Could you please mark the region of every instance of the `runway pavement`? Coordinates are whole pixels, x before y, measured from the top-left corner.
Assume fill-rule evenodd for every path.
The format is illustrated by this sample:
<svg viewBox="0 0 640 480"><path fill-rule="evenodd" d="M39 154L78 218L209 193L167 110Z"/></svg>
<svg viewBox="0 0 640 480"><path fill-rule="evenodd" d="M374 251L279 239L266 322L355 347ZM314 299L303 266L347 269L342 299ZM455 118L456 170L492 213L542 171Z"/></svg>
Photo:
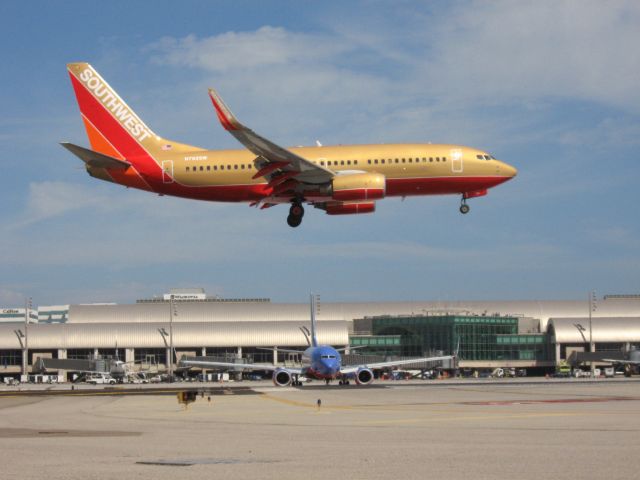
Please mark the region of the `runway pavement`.
<svg viewBox="0 0 640 480"><path fill-rule="evenodd" d="M309 479L332 478L544 479L548 478L625 479L636 478L640 469L637 450L640 427L640 383L636 381L590 382L418 382L377 384L379 388L274 388L265 383L242 383L243 389L219 387L187 407L178 403L174 391L159 395L15 396L0 397L0 459L4 478L38 479L209 478ZM106 393L103 388L92 393Z"/></svg>

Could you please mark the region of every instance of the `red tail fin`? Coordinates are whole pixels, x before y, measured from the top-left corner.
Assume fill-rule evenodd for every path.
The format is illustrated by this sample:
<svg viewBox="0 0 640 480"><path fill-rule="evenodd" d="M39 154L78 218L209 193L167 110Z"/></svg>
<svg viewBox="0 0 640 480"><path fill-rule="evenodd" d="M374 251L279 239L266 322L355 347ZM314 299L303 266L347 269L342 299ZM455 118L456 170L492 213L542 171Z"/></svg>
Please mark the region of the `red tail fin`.
<svg viewBox="0 0 640 480"><path fill-rule="evenodd" d="M88 63L72 63L67 66L90 143L93 150L112 157L128 161L143 176L149 179L162 178L162 172L159 157L178 151L196 151L200 149L168 140L157 136L133 111Z"/></svg>

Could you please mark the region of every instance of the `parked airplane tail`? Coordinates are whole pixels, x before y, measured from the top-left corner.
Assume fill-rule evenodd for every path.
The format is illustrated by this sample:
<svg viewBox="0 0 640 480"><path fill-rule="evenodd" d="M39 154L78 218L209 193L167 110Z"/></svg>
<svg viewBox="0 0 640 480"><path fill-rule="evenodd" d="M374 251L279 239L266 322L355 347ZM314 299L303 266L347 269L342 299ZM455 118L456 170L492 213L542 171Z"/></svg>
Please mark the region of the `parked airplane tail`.
<svg viewBox="0 0 640 480"><path fill-rule="evenodd" d="M313 294L311 294L310 297L311 322L311 346L316 347L319 345L317 339L317 327L316 323L317 305L317 297Z"/></svg>
<svg viewBox="0 0 640 480"><path fill-rule="evenodd" d="M171 141L156 135L135 113L94 69L89 63L71 63L67 66L82 117L92 150L104 155L131 163L139 173L157 177L160 169L157 155L163 152L174 151L197 151L201 149Z"/></svg>

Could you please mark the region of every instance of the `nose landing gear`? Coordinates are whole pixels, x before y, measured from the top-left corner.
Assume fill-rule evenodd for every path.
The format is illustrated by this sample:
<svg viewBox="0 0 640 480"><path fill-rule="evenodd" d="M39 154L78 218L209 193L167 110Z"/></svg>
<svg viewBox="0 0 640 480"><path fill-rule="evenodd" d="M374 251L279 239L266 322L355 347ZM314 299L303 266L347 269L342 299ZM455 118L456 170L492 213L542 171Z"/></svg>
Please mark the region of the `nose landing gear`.
<svg viewBox="0 0 640 480"><path fill-rule="evenodd" d="M462 214L466 214L470 211L470 207L468 206L466 202L466 198L463 196L462 198L461 205L459 209L459 210Z"/></svg>
<svg viewBox="0 0 640 480"><path fill-rule="evenodd" d="M304 213L304 209L302 205L299 201L294 201L290 208L289 214L287 218L287 222L289 226L294 228L299 226L301 224Z"/></svg>

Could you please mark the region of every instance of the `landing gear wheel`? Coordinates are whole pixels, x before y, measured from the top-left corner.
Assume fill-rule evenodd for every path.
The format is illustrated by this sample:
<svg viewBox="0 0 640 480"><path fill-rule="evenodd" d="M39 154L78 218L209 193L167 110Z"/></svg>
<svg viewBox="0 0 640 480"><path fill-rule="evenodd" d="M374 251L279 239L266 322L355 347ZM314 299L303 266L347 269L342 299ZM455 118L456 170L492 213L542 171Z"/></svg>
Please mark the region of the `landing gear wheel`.
<svg viewBox="0 0 640 480"><path fill-rule="evenodd" d="M299 203L293 203L291 207L290 206L290 210L289 214L293 216L297 216L301 218L304 216L304 210L303 206Z"/></svg>
<svg viewBox="0 0 640 480"><path fill-rule="evenodd" d="M297 227L301 224L304 213L304 209L302 205L298 202L294 202L290 208L289 215L287 218L287 222L290 227Z"/></svg>
<svg viewBox="0 0 640 480"><path fill-rule="evenodd" d="M470 211L470 207L465 203L463 203L460 207L460 209L459 209L462 214L466 214Z"/></svg>
<svg viewBox="0 0 640 480"><path fill-rule="evenodd" d="M299 226L300 225L302 221L302 217L298 217L290 215L287 218L287 222L289 226L294 228Z"/></svg>

